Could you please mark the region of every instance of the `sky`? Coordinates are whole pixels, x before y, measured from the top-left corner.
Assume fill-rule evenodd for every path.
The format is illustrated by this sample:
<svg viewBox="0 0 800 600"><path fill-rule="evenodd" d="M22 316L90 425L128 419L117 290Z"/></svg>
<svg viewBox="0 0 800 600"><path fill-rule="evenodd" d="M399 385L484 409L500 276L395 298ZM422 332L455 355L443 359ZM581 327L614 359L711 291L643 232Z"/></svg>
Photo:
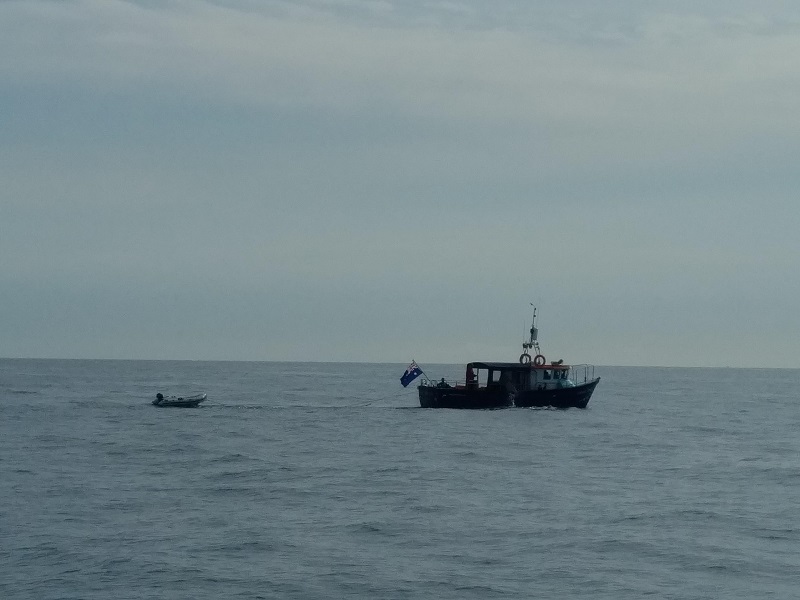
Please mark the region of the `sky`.
<svg viewBox="0 0 800 600"><path fill-rule="evenodd" d="M800 364L800 167L800 6L795 2L725 0L652 2L565 0L430 0L2 1L0 15L0 357L379 362L462 363L471 360L516 360L536 303L541 350L550 359L599 365L797 368Z"/></svg>

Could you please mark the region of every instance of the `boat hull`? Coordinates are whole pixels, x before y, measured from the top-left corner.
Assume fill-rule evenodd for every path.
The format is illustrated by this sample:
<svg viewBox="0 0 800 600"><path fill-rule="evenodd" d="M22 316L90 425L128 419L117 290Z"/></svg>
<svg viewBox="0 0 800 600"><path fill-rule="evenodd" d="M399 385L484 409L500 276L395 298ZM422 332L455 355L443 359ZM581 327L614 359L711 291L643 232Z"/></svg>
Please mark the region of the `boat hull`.
<svg viewBox="0 0 800 600"><path fill-rule="evenodd" d="M513 406L513 397L505 389L453 387L436 387L423 385L418 388L419 392L420 406L424 408L478 409L495 409Z"/></svg>
<svg viewBox="0 0 800 600"><path fill-rule="evenodd" d="M154 403L154 405L161 407L167 407L190 408L197 407L203 400L197 400L195 401L180 401L170 402L166 401L159 403Z"/></svg>
<svg viewBox="0 0 800 600"><path fill-rule="evenodd" d="M599 377L585 383L565 388L521 391L514 394L510 393L503 387L470 388L466 387L442 387L426 385L419 386L419 399L421 408L482 409L495 409L511 407L535 407L574 408L586 408L592 394L600 379Z"/></svg>
<svg viewBox="0 0 800 600"><path fill-rule="evenodd" d="M196 407L207 399L206 393L198 396L184 397L164 397L158 398L151 403L154 405L160 407L168 407L189 408Z"/></svg>
<svg viewBox="0 0 800 600"><path fill-rule="evenodd" d="M593 380L575 386L555 389L535 390L529 390L518 392L513 400L516 407L543 407L566 408L586 408L592 394L600 379L599 377Z"/></svg>

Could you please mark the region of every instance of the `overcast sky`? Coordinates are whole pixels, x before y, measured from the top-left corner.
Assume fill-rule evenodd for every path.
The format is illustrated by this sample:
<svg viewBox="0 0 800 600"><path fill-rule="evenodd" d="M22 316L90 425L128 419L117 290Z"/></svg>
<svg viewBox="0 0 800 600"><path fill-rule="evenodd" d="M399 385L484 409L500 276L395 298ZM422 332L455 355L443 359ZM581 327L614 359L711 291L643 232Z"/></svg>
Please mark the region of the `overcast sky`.
<svg viewBox="0 0 800 600"><path fill-rule="evenodd" d="M797 2L513 0L253 0L154 2L24 0L0 2L0 357L286 360L444 363L517 359L533 301L540 307L540 340L547 358L610 365L799 367L800 349L800 6Z"/></svg>

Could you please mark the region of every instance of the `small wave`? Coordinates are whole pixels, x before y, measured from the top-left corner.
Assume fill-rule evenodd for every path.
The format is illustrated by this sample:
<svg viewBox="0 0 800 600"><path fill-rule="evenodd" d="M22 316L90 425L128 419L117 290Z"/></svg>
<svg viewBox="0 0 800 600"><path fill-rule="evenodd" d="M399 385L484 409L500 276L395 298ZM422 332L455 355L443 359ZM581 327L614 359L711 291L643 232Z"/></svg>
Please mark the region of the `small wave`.
<svg viewBox="0 0 800 600"><path fill-rule="evenodd" d="M196 408L203 408L206 410L220 411L235 410L277 410L289 408L297 408L293 406L265 405L257 404L227 404L216 402L199 406Z"/></svg>
<svg viewBox="0 0 800 600"><path fill-rule="evenodd" d="M128 557L117 557L113 558L110 558L103 561L100 566L104 569L107 569L114 566L114 565L130 563L132 562L132 559Z"/></svg>
<svg viewBox="0 0 800 600"><path fill-rule="evenodd" d="M476 452L471 450L467 451L460 451L455 453L455 455L461 457L466 458L470 458L477 457L480 455Z"/></svg>
<svg viewBox="0 0 800 600"><path fill-rule="evenodd" d="M374 472L379 473L385 473L400 472L402 469L399 467L393 466L389 466L391 467L382 467L379 468Z"/></svg>
<svg viewBox="0 0 800 600"><path fill-rule="evenodd" d="M377 533L383 533L383 528L378 524L374 522L366 522L362 523L351 524L348 528L352 531L356 532Z"/></svg>
<svg viewBox="0 0 800 600"><path fill-rule="evenodd" d="M704 569L712 571L728 571L733 569L729 565L723 564L710 564L706 565L701 565Z"/></svg>
<svg viewBox="0 0 800 600"><path fill-rule="evenodd" d="M218 403L203 405L196 408L204 408L207 410L216 410L220 411L225 410L298 410L298 409L311 411L324 410L349 410L357 408L396 409L394 408L420 408L416 407L373 406L371 402L342 405L293 404L272 405L240 404L222 404Z"/></svg>
<svg viewBox="0 0 800 600"><path fill-rule="evenodd" d="M250 540L231 543L215 543L208 546L206 550L214 552L221 552L227 554L233 553L250 554L257 554L269 552L275 550L275 545L270 542L262 540Z"/></svg>
<svg viewBox="0 0 800 600"><path fill-rule="evenodd" d="M694 433L705 434L723 434L726 430L722 428L710 426L700 425L691 425L686 427L686 431Z"/></svg>
<svg viewBox="0 0 800 600"><path fill-rule="evenodd" d="M784 529L764 529L758 530L760 537L770 540L795 540L798 536L798 530L790 528Z"/></svg>
<svg viewBox="0 0 800 600"><path fill-rule="evenodd" d="M501 593L505 590L503 589L488 585L458 585L454 587L454 591L461 592L474 592L480 595L496 594Z"/></svg>
<svg viewBox="0 0 800 600"><path fill-rule="evenodd" d="M242 482L244 483L250 481L259 482L271 476L270 470L265 468L259 469L251 469L244 471L225 471L207 475L206 477L209 482L217 483L220 486L233 483Z"/></svg>
<svg viewBox="0 0 800 600"><path fill-rule="evenodd" d="M213 487L208 489L209 492L218 495L257 495L261 493L261 490L251 486L241 485L243 486L224 485Z"/></svg>
<svg viewBox="0 0 800 600"><path fill-rule="evenodd" d="M253 460L252 458L241 453L232 453L210 459L209 463L221 463L223 464L240 462Z"/></svg>
<svg viewBox="0 0 800 600"><path fill-rule="evenodd" d="M425 514L446 513L450 508L443 505L419 505L414 507L414 512Z"/></svg>

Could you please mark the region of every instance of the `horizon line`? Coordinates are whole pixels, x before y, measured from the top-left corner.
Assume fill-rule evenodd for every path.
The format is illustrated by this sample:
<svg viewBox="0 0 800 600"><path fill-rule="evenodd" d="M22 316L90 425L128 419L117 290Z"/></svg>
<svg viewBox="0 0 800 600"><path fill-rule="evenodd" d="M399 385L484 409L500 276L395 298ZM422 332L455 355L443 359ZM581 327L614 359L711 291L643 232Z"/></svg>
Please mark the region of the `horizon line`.
<svg viewBox="0 0 800 600"><path fill-rule="evenodd" d="M180 359L162 358L113 358L67 357L0 357L0 360L17 361L91 361L144 362L179 362L258 363L295 364L351 364L374 365L403 365L409 361L368 361L346 360L333 361L329 360L297 360L275 359L192 359L184 358ZM798 370L800 366L794 367L753 366L707 365L634 365L612 364L596 364L588 363L597 368L650 368L673 369L721 369L744 370ZM429 362L430 365L460 366L467 363L461 362ZM576 366L584 363L571 363Z"/></svg>

